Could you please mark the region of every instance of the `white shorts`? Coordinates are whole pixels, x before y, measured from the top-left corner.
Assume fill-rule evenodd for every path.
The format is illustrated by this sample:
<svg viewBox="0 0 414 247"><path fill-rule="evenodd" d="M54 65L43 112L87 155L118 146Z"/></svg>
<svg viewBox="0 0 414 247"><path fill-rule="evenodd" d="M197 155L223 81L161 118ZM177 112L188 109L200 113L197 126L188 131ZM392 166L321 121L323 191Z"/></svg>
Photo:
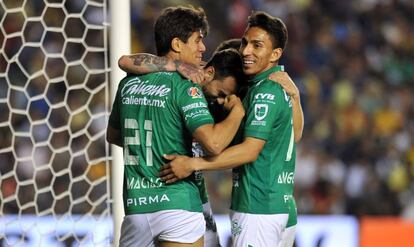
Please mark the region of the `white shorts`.
<svg viewBox="0 0 414 247"><path fill-rule="evenodd" d="M220 246L219 237L217 232L217 228L211 208L210 203L208 202L204 204L203 205L203 213L206 224L206 229L204 237L204 247L216 247Z"/></svg>
<svg viewBox="0 0 414 247"><path fill-rule="evenodd" d="M125 216L121 227L120 246L122 247L129 246L154 247L158 241L163 241L185 243L194 243L204 235L205 231L205 221L202 213L185 211L186 210L164 210L159 212L150 213L129 215Z"/></svg>
<svg viewBox="0 0 414 247"><path fill-rule="evenodd" d="M278 247L292 247L294 243L296 230L296 224L285 229L282 233L282 240L279 245Z"/></svg>
<svg viewBox="0 0 414 247"><path fill-rule="evenodd" d="M239 247L246 247L250 246L259 247L278 246L282 238L282 233L286 226L288 218L288 214L250 214L231 211L230 215L231 219L232 246Z"/></svg>

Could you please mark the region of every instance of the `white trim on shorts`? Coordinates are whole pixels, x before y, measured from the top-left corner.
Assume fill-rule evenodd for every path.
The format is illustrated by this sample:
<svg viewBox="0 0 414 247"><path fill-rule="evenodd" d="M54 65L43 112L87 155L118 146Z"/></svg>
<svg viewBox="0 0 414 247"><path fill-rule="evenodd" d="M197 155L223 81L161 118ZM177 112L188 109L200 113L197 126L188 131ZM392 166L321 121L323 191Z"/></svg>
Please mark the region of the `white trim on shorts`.
<svg viewBox="0 0 414 247"><path fill-rule="evenodd" d="M153 247L159 241L164 241L182 243L193 243L200 239L205 234L205 223L203 214L200 212L191 212L183 210L163 210L158 212L150 213L129 215L125 216L122 225L121 230L120 245L121 247L128 246Z"/></svg>
<svg viewBox="0 0 414 247"><path fill-rule="evenodd" d="M286 227L288 219L288 214L256 214L242 213L234 211L230 212L231 223L232 241L233 241L232 246L241 247L253 246L254 247L259 247L278 246L282 238L282 233Z"/></svg>

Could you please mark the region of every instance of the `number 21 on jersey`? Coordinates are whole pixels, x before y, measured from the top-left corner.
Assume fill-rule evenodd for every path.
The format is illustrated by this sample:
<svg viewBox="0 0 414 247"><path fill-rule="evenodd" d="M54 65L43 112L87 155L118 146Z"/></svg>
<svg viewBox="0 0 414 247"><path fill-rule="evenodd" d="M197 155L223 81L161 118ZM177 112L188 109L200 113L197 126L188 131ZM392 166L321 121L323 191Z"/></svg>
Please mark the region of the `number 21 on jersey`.
<svg viewBox="0 0 414 247"><path fill-rule="evenodd" d="M139 165L139 156L131 155L129 151L130 149L130 145L136 145L141 146L140 135L138 121L135 119L126 118L124 128L133 130L134 135L129 137L124 137L124 165ZM153 166L152 148L151 150L152 144L152 121L148 120L144 120L144 127L146 138L145 137L146 157L146 166Z"/></svg>

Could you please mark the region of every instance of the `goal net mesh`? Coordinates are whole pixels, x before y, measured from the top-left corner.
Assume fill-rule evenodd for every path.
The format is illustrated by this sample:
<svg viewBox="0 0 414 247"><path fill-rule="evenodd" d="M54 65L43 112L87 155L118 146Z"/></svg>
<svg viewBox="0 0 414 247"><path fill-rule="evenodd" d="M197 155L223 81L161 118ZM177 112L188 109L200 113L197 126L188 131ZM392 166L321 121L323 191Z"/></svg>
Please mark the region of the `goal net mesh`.
<svg viewBox="0 0 414 247"><path fill-rule="evenodd" d="M109 97L109 75L106 18L107 20L107 0L0 0L0 187L0 246L19 245L44 246L48 243L60 242L72 246L88 246L109 245L110 228L106 227L98 235L97 230L107 225L111 213L110 206L109 165L110 159L109 148L105 141L105 132L108 115Z"/></svg>

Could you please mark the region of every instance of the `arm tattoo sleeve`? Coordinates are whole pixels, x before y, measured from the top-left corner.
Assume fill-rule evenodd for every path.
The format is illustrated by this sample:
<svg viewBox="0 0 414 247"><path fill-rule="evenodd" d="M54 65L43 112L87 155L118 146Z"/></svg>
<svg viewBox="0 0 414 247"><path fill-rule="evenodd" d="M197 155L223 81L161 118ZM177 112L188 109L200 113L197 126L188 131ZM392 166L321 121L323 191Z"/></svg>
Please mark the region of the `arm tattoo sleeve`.
<svg viewBox="0 0 414 247"><path fill-rule="evenodd" d="M133 61L134 66L138 67L136 68L145 70L145 72L151 72L168 71L166 66L169 60L165 57L160 57L150 54L135 54L128 57Z"/></svg>

